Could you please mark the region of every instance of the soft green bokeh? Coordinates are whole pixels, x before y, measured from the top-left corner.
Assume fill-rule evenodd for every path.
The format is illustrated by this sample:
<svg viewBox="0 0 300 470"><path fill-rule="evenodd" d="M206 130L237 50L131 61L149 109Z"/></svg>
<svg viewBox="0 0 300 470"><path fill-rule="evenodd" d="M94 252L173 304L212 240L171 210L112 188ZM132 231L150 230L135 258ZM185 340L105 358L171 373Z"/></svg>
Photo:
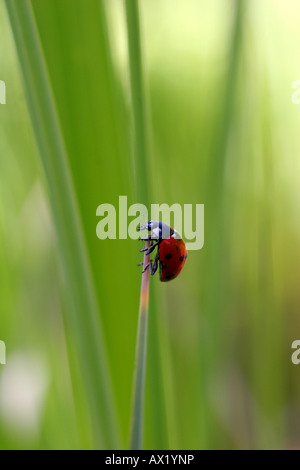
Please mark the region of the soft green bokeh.
<svg viewBox="0 0 300 470"><path fill-rule="evenodd" d="M292 83L300 79L299 2L291 0L139 0L149 169L146 175L134 162L131 95L124 0L31 0L32 9L61 134L65 144L69 177L73 186L95 295L109 372L106 384L115 407L120 448L128 446L140 279L138 243L131 240L98 240L96 236L96 207L103 202L117 205L119 195L127 195L129 204L137 201L144 181L152 203L205 203L205 245L202 251L191 251L184 271L177 280L166 285L152 278L146 389L145 447L154 449L243 448L287 448L300 446L300 370L291 363L291 343L300 337L299 302L300 269L299 179L300 161L300 105L292 104ZM1 288L0 337L7 345L7 366L0 366L0 448L89 448L105 446L92 423L105 408L100 398L93 409L92 397L97 395L84 380L83 362L91 377L98 375L97 362L86 362L82 354L90 340L77 337L85 314L72 320L70 298L79 298L84 289L72 293L73 279L65 278L74 260L61 250L60 234L63 230L72 252L75 237L68 225L57 221L51 194L55 193L55 180L46 174L35 138L38 123L32 123L25 99L24 83L4 0L0 0L0 77L7 85L7 105L0 105L0 282ZM80 281L80 271L73 277Z"/></svg>

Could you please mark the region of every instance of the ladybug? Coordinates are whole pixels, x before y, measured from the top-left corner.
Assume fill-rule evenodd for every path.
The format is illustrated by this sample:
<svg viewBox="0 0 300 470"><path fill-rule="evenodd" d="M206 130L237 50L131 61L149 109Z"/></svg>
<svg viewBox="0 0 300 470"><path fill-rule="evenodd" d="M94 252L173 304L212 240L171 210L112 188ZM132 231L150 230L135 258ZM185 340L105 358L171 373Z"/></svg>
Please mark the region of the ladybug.
<svg viewBox="0 0 300 470"><path fill-rule="evenodd" d="M187 256L187 249L181 235L172 228L162 222L150 221L145 224L138 227L138 231L147 230L151 233L146 238L140 238L140 240L146 241L150 241L150 248L146 247L140 250L141 252L145 252L146 255L150 255L157 247L157 253L154 261L151 260L146 266L143 273L149 268L152 276L155 274L159 265L159 271L160 281L167 282L176 278L182 270L186 262Z"/></svg>

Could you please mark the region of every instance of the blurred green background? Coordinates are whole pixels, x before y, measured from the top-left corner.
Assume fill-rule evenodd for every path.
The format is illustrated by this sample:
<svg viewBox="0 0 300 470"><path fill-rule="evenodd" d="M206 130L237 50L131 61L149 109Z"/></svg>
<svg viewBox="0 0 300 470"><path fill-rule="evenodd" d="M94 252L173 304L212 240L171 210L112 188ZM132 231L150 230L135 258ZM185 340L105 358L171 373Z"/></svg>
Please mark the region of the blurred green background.
<svg viewBox="0 0 300 470"><path fill-rule="evenodd" d="M96 239L96 208L103 203L118 204L119 195L128 195L128 202L205 204L205 248L190 252L186 267L178 279L168 284L160 284L156 276L151 282L145 412L145 449L187 449L300 448L300 371L291 362L291 343L300 338L299 297L300 226L299 222L300 106L292 104L292 83L300 78L299 2L292 0L139 0L140 43L137 31L129 29L134 50L129 64L126 11L131 0L11 0L0 0L0 78L7 86L7 105L0 105L0 286L0 338L7 346L7 365L0 367L0 448L128 448L131 399L141 273L136 266L141 260L137 241ZM137 45L141 50L143 81L140 91L133 78L141 73Z"/></svg>

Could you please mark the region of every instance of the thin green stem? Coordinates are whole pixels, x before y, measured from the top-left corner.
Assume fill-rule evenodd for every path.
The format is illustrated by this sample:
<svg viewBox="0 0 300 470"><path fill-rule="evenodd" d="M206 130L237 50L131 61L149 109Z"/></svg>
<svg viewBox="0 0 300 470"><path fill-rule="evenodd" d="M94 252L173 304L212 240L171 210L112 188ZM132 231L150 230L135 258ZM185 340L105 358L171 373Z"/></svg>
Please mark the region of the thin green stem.
<svg viewBox="0 0 300 470"><path fill-rule="evenodd" d="M139 20L138 3L134 0L126 0L126 7L128 40L130 73L132 108L132 119L134 135L133 146L133 152L134 170L136 182L136 192L137 200L147 205L149 204L149 198L147 156L147 151L143 86ZM130 449L141 449L143 444L144 401L148 328L149 283L149 268L142 276L142 280L137 338L134 381L133 388L130 443ZM144 268L149 261L149 256L144 255Z"/></svg>
<svg viewBox="0 0 300 470"><path fill-rule="evenodd" d="M143 80L140 33L138 2L135 0L126 0L127 29L128 35L129 62L130 68L131 93L133 116L134 138L134 168L135 172L138 202L148 205L149 201L148 168L148 158L146 132ZM138 179L142 177L142 182Z"/></svg>
<svg viewBox="0 0 300 470"><path fill-rule="evenodd" d="M143 431L144 411L145 377L147 345L148 321L149 293L149 268L142 274L142 280L140 300L139 316L137 340L136 351L136 359L133 392L132 417L130 441L130 450L141 450L143 443ZM144 271L149 262L150 256L145 253L143 267ZM146 242L146 247L150 248L150 242Z"/></svg>
<svg viewBox="0 0 300 470"><path fill-rule="evenodd" d="M143 81L142 53L141 42L139 12L139 4L138 0L126 0L127 29L129 57L131 98L132 104L133 146L133 168L136 182L135 191L137 201L144 204L148 207L150 202L149 173L149 157L147 141L147 127L145 97ZM151 343L149 343L149 351L151 355L151 359L148 373L149 385L147 411L151 416L152 426L149 426L149 432L148 437L156 448L167 448L167 431L165 415L165 405L160 357L160 349L158 321L158 301L157 303L154 287L151 300L151 315L149 319L149 328L142 323L145 321L144 317L140 317L139 322L139 332L143 329L145 335L144 342L147 343L147 334L151 335ZM144 381L146 374L144 370L142 374ZM144 384L140 392L144 394ZM137 339L140 341L140 334ZM142 367L145 367L145 360Z"/></svg>

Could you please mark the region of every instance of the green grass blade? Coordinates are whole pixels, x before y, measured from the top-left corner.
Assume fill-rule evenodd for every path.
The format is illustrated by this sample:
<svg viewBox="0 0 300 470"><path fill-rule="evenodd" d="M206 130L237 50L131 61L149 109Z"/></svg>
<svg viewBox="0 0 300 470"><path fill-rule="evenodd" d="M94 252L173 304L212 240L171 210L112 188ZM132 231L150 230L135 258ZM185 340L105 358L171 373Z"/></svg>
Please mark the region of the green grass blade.
<svg viewBox="0 0 300 470"><path fill-rule="evenodd" d="M147 346L148 324L149 292L149 268L144 273L142 277L141 293L140 300L139 319L137 339L135 373L133 391L132 416L130 443L130 449L135 450L141 450L143 443L143 433L144 411L145 377ZM145 254L144 259L143 268L144 270L150 260L150 256ZM148 241L145 246L150 247L150 243Z"/></svg>
<svg viewBox="0 0 300 470"><path fill-rule="evenodd" d="M61 258L66 281L70 307L65 322L70 325L75 335L84 380L94 427L96 445L105 448L114 448L118 446L117 428L104 344L99 322L98 308L78 212L64 146L50 85L34 18L29 1L6 0L6 3L22 70L29 109L48 184L51 204L57 232Z"/></svg>
<svg viewBox="0 0 300 470"><path fill-rule="evenodd" d="M132 106L134 133L134 144L133 149L137 199L140 203L149 204L149 198L147 162L147 148L145 130L145 114L143 92L142 67L141 58L138 6L135 1L126 1L126 7L128 38L130 73ZM133 388L130 444L130 449L142 449L143 445L144 403L148 330L148 314L149 292L149 269L143 276L142 283L137 336L135 367L135 372ZM144 267L146 258L150 258L145 256L144 259ZM147 303L143 301L147 296Z"/></svg>
<svg viewBox="0 0 300 470"><path fill-rule="evenodd" d="M134 161L136 181L136 187L137 199L140 203L149 204L148 161L148 152L146 138L146 130L144 97L142 65L139 17L138 3L134 0L126 0L126 7L128 39L130 74L132 104L134 135Z"/></svg>
<svg viewBox="0 0 300 470"><path fill-rule="evenodd" d="M135 0L126 0L126 6L127 28L130 72L130 81L134 135L133 143L134 165L135 178L136 182L135 189L136 198L139 203L143 203L150 209L149 156L147 137L146 103L143 76L143 71L139 11L139 3ZM145 375L149 380L149 389L147 386L146 403L146 420L149 419L149 426L146 433L146 440L152 448L167 448L168 444L167 433L165 404L160 357L159 329L157 320L158 316L158 305L155 286L153 286L150 303L150 309L149 324L140 316L139 320L137 354L141 348L146 352L147 347L139 345L142 339L146 344L148 332L150 340L148 347L151 360L147 361L143 358L136 358L136 365L139 361L145 367L147 362L148 366L147 375L145 371L139 375L145 380ZM134 400L138 401L136 408L144 415L144 411L142 405L145 397L139 396L134 392ZM143 416L132 415L132 422L139 422L141 427L143 422ZM138 388L140 394L144 394L144 385ZM135 431L132 427L131 446L134 439ZM135 435L139 446L143 443ZM136 386L135 382L134 391Z"/></svg>
<svg viewBox="0 0 300 470"><path fill-rule="evenodd" d="M210 206L206 219L206 239L210 241L205 253L205 263L209 268L209 274L205 280L203 294L205 308L209 313L208 330L203 342L200 346L199 354L203 373L199 384L203 397L202 404L206 403L200 410L201 415L200 419L204 422L204 426L206 430L206 446L213 448L215 444L214 440L213 417L210 413L209 398L210 393L209 386L209 381L218 371L217 358L222 350L223 322L223 311L222 298L224 294L223 287L223 274L222 267L219 262L223 248L223 241L220 234L224 233L225 207L225 198L226 192L224 188L226 159L228 155L228 142L235 113L236 91L242 46L242 35L245 12L245 0L233 2L233 28L231 32L229 57L222 105L220 109L220 116L216 132L216 142L212 153L207 181L209 181L209 186L206 190ZM215 292L219 292L221 294L216 297Z"/></svg>

